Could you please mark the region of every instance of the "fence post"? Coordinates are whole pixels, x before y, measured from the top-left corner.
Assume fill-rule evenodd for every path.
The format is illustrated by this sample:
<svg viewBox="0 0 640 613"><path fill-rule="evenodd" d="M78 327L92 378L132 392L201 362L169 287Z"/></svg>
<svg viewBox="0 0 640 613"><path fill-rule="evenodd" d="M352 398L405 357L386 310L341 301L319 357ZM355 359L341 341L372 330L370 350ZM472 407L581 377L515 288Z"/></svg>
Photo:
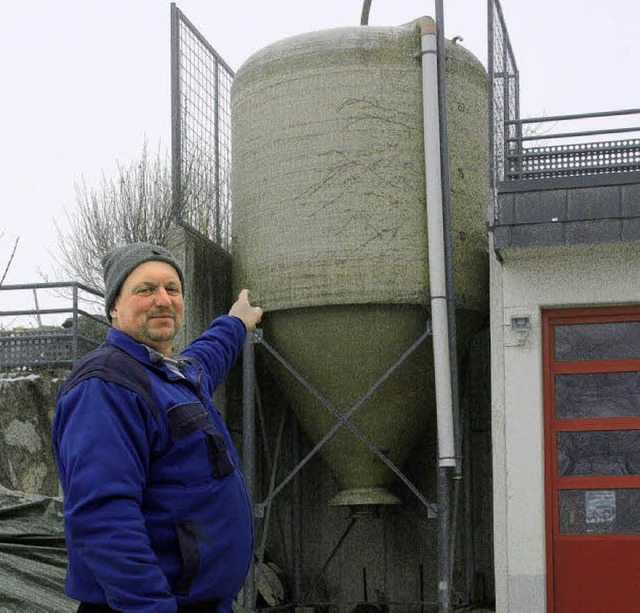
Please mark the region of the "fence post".
<svg viewBox="0 0 640 613"><path fill-rule="evenodd" d="M73 300L72 323L72 353L73 365L77 364L79 350L78 343L78 296L78 287L75 283L73 286Z"/></svg>

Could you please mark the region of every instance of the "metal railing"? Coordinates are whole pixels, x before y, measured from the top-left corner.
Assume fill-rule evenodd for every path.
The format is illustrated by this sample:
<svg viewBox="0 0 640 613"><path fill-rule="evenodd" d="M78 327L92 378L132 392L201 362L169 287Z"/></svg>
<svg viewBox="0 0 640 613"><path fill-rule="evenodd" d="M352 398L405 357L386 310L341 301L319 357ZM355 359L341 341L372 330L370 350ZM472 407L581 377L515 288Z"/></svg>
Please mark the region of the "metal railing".
<svg viewBox="0 0 640 613"><path fill-rule="evenodd" d="M500 0L488 0L488 61L490 92L489 106L490 118L490 181L494 190L501 182L617 174L640 171L640 126L638 120L640 109L521 119L519 74ZM629 136L620 139L621 133ZM571 127L565 128L570 121Z"/></svg>
<svg viewBox="0 0 640 613"><path fill-rule="evenodd" d="M174 216L177 222L188 227L209 239L226 252L231 251L231 107L230 92L234 72L173 2L171 8L171 88L172 142L172 201Z"/></svg>
<svg viewBox="0 0 640 613"><path fill-rule="evenodd" d="M624 173L640 171L640 108L608 112L599 112L571 115L508 120L504 124L511 128L512 135L506 138L504 181L514 181ZM580 123L590 129L564 129L570 121L572 126ZM627 138L616 140L618 134L627 134Z"/></svg>
<svg viewBox="0 0 640 613"><path fill-rule="evenodd" d="M55 290L60 295L71 293L65 297L58 296L58 302L62 301L63 306L52 308L40 308L37 303L35 309L22 309L0 310L0 368L10 369L25 367L71 367L87 352L100 344L105 339L108 322L104 316L95 315L79 307L84 296L80 292L88 293L93 301L101 301L103 294L85 285L75 282L44 283L9 285L0 285L0 292L18 292L30 291L36 296L37 290ZM42 317L70 315L61 325L42 325ZM38 323L37 327L16 327L9 329L16 321L21 321L26 318L35 318Z"/></svg>

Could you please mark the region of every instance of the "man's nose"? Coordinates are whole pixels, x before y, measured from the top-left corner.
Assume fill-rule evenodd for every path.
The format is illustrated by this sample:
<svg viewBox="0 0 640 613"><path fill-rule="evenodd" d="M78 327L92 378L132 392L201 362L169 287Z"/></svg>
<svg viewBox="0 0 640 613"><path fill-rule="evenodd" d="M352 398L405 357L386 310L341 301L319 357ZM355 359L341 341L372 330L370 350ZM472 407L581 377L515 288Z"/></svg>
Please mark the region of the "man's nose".
<svg viewBox="0 0 640 613"><path fill-rule="evenodd" d="M160 306L171 306L171 300L169 295L167 291L163 287L159 287L155 294L155 303Z"/></svg>

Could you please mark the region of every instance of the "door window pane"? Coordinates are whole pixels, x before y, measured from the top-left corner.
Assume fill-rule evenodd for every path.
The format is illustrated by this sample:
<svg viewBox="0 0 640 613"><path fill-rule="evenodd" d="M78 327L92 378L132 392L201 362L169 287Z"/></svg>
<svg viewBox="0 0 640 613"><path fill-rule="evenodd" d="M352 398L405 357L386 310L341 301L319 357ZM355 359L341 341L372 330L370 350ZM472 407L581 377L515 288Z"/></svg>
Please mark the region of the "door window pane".
<svg viewBox="0 0 640 613"><path fill-rule="evenodd" d="M593 476L636 475L640 474L640 430L622 430L618 431L595 431L557 432L557 463L559 476Z"/></svg>
<svg viewBox="0 0 640 613"><path fill-rule="evenodd" d="M640 534L640 489L616 489L612 490L562 490L558 491L559 501L559 530L561 534Z"/></svg>
<svg viewBox="0 0 640 613"><path fill-rule="evenodd" d="M640 321L631 321L627 322L613 322L603 323L554 325L554 348L556 361L625 359L640 358Z"/></svg>
<svg viewBox="0 0 640 613"><path fill-rule="evenodd" d="M630 372L616 372L556 375L555 380L555 414L558 419L623 417L640 417L640 372L632 371Z"/></svg>

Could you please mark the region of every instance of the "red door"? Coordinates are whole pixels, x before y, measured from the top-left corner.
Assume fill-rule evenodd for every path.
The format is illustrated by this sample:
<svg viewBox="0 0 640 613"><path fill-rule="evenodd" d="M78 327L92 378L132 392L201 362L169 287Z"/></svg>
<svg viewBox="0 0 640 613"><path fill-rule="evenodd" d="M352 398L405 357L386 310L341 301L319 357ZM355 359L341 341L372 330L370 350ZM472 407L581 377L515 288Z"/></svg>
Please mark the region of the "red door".
<svg viewBox="0 0 640 613"><path fill-rule="evenodd" d="M640 613L640 307L594 309L556 310L543 312L543 339L545 430L547 567L547 613Z"/></svg>

